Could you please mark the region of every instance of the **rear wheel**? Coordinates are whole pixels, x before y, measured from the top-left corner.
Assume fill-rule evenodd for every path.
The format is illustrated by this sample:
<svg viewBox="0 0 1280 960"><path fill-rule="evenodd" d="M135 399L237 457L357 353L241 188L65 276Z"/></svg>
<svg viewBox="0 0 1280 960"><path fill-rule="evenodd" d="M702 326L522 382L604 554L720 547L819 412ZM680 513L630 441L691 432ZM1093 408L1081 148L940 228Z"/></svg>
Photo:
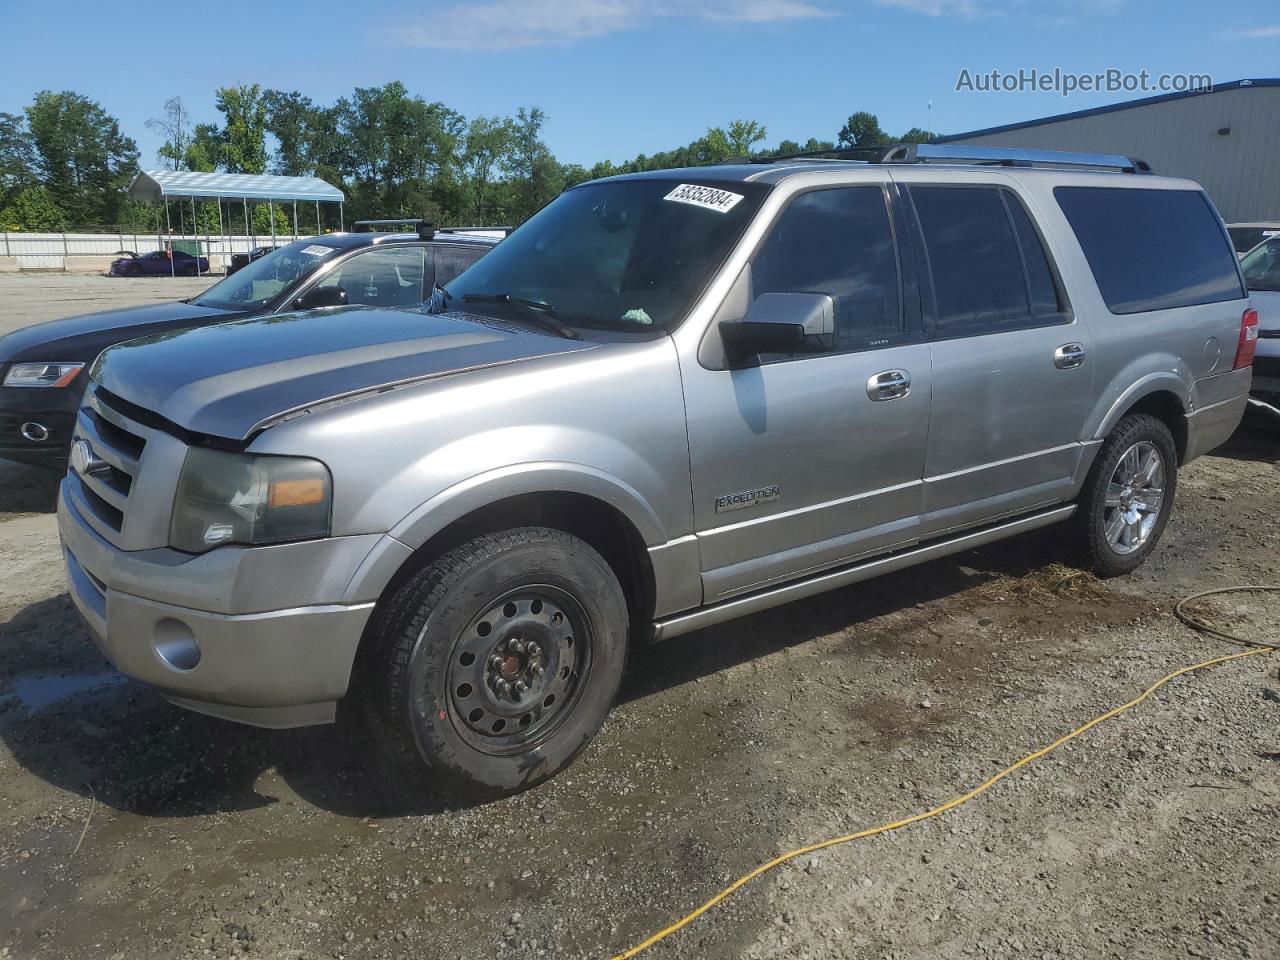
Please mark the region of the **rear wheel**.
<svg viewBox="0 0 1280 960"><path fill-rule="evenodd" d="M585 542L555 529L528 527L482 536L449 551L409 580L387 600L370 639L377 645L367 680L374 731L398 765L436 791L461 798L482 799L529 788L562 770L595 735L616 695L626 654L628 621L625 600L616 576L601 556Z"/></svg>
<svg viewBox="0 0 1280 960"><path fill-rule="evenodd" d="M1151 415L1139 414L1124 417L1103 444L1092 467L1081 496L1076 521L1080 529L1090 565L1100 576L1114 576L1127 573L1141 565L1157 545L1172 509L1177 479L1177 451L1167 425Z"/></svg>
<svg viewBox="0 0 1280 960"><path fill-rule="evenodd" d="M188 277L196 276L198 272L195 264L188 264L183 266L180 271L180 275Z"/></svg>

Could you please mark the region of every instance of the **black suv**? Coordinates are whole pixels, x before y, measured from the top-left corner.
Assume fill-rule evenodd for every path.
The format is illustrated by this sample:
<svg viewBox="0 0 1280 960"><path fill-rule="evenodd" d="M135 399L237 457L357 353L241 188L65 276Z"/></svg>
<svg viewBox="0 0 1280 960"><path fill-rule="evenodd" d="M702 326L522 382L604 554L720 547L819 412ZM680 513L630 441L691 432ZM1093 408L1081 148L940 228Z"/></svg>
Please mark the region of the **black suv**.
<svg viewBox="0 0 1280 960"><path fill-rule="evenodd" d="M502 231L439 229L418 221L394 221L417 224L416 233L375 232L372 228L386 221L357 222L354 231L296 241L259 258L190 300L120 309L59 319L25 328L0 337L0 458L61 469L66 465L74 423L88 377L85 370L108 346L147 335L261 315L352 304L392 308L421 306L437 284L447 283L482 257L501 239Z"/></svg>

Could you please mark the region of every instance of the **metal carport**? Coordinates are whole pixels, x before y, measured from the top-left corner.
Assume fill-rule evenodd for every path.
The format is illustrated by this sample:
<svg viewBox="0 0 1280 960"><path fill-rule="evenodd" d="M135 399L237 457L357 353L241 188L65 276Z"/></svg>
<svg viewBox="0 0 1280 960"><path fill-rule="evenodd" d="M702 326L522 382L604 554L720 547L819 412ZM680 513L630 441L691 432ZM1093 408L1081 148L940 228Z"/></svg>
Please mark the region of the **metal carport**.
<svg viewBox="0 0 1280 960"><path fill-rule="evenodd" d="M172 237L172 228L169 200L190 199L193 213L193 230L197 230L196 200L217 200L220 237L227 237L223 230L222 201L240 199L244 207L246 236L251 236L248 202L268 202L273 244L275 240L274 204L292 203L294 235L298 235L297 202L315 202L317 233L320 232L320 203L337 203L339 207L339 229L344 228L343 213L344 194L337 188L320 178L249 174L212 173L185 171L139 171L130 184L127 194L131 199L164 203L167 233ZM171 272L177 272L171 255ZM196 261L199 272L199 249Z"/></svg>

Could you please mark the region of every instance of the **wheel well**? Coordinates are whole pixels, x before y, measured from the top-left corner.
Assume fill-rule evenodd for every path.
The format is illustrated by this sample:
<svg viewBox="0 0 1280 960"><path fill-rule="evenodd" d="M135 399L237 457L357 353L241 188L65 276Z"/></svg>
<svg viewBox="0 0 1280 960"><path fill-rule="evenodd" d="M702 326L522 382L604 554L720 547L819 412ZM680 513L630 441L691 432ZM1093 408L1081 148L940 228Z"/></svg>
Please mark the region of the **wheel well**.
<svg viewBox="0 0 1280 960"><path fill-rule="evenodd" d="M1188 440L1188 426L1186 420L1184 406L1174 393L1166 391L1157 391L1141 398L1126 411L1126 415L1138 413L1151 415L1164 422L1173 435L1179 464L1185 463Z"/></svg>
<svg viewBox="0 0 1280 960"><path fill-rule="evenodd" d="M483 534L524 526L543 526L558 529L578 537L596 549L610 565L623 588L631 621L635 625L647 624L652 618L655 602L655 579L643 538L625 515L607 503L586 495L569 492L541 492L515 496L488 504L448 525L419 547L383 590L382 598L392 595L404 581L449 549Z"/></svg>

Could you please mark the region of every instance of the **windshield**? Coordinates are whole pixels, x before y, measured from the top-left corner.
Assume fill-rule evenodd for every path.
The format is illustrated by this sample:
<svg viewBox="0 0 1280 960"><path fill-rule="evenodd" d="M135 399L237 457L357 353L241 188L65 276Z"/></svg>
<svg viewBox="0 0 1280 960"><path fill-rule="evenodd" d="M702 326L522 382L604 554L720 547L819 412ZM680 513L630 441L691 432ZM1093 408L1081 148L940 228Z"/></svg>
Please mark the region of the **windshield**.
<svg viewBox="0 0 1280 960"><path fill-rule="evenodd" d="M1241 266L1248 289L1252 291L1280 291L1280 237L1275 237L1258 246L1242 259Z"/></svg>
<svg viewBox="0 0 1280 960"><path fill-rule="evenodd" d="M251 310L263 307L302 277L308 275L339 251L335 248L309 240L303 240L284 246L265 256L253 261L213 286L192 302L205 307L233 310Z"/></svg>
<svg viewBox="0 0 1280 960"><path fill-rule="evenodd" d="M449 306L506 318L514 316L509 304L482 302L496 294L550 306L559 320L573 327L640 333L669 330L677 325L735 244L769 188L758 183L704 181L693 184L672 180L645 179L601 182L571 189L549 204L446 288Z"/></svg>

